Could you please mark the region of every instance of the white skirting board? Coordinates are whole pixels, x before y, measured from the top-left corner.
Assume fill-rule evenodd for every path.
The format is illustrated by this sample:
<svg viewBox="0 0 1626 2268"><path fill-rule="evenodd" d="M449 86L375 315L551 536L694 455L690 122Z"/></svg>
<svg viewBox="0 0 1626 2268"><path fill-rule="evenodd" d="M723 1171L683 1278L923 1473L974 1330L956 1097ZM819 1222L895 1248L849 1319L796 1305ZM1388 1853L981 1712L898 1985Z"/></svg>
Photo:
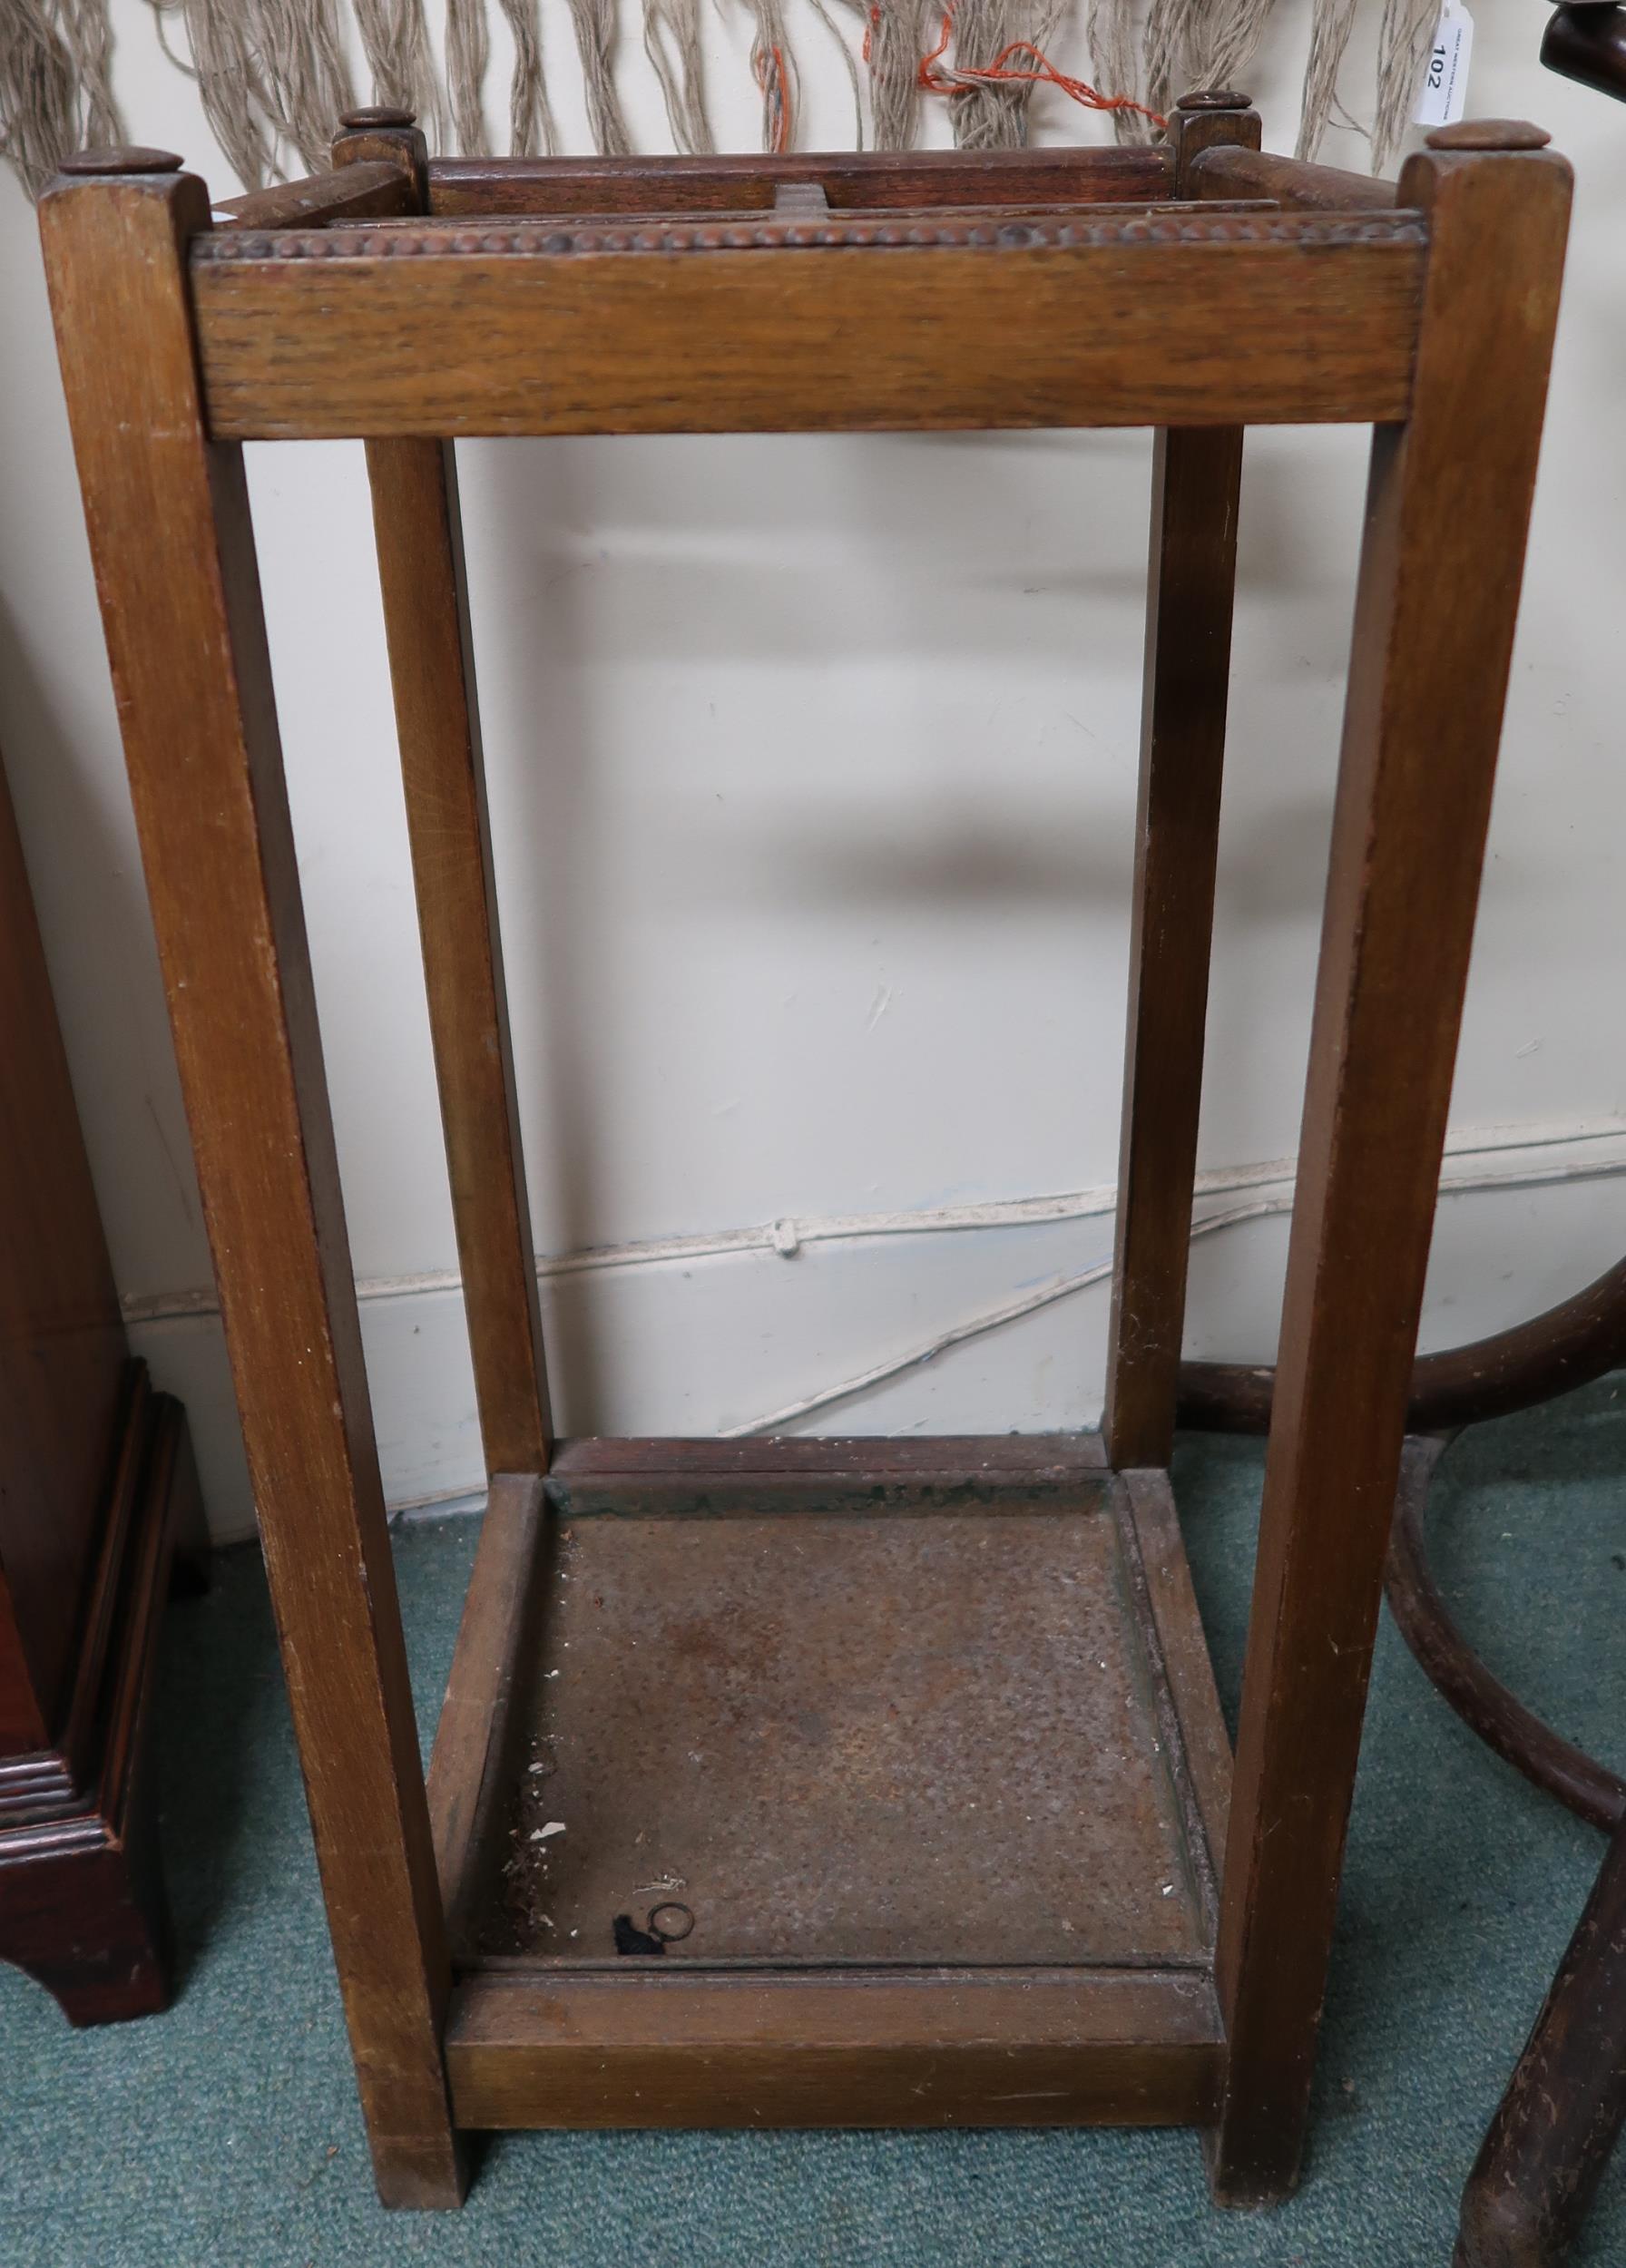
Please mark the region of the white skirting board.
<svg viewBox="0 0 1626 2268"><path fill-rule="evenodd" d="M790 1256L766 1247L543 1275L543 1301L557 1423L563 1432L710 1434L751 1428L767 1415L929 1345L939 1336L1083 1271L1111 1254L1111 1216L1096 1213L1077 1219L806 1242ZM1568 1295L1626 1251L1626 1132L1610 1129L1485 1130L1454 1135L1436 1232L1422 1344L1439 1346L1494 1330ZM1111 1288L1104 1280L906 1366L875 1386L818 1408L783 1430L856 1433L1043 1431L1093 1424L1100 1413ZM461 1295L453 1280L361 1286L360 1309L386 1498L394 1510L477 1502L484 1478ZM222 1543L251 1534L252 1511L218 1319L205 1293L153 1319L150 1301L130 1300L132 1344L190 1411L213 1534ZM1199 1239L1194 1246L1186 1349L1193 1355L1265 1361L1271 1353L1288 1217L1281 1210ZM1205 1199L1201 1210L1233 1210L1235 1197ZM1280 1182L1259 1187L1264 1198L1286 1199Z"/></svg>

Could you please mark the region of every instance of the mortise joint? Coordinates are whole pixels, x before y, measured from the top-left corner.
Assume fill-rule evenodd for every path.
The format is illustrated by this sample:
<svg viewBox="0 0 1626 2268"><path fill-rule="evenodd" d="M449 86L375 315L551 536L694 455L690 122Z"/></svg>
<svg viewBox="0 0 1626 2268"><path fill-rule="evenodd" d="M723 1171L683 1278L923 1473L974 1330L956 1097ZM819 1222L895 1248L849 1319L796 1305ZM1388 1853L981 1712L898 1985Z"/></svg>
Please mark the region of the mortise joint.
<svg viewBox="0 0 1626 2268"><path fill-rule="evenodd" d="M831 216L824 184L815 181L781 181L775 186L773 210L777 217L827 220Z"/></svg>

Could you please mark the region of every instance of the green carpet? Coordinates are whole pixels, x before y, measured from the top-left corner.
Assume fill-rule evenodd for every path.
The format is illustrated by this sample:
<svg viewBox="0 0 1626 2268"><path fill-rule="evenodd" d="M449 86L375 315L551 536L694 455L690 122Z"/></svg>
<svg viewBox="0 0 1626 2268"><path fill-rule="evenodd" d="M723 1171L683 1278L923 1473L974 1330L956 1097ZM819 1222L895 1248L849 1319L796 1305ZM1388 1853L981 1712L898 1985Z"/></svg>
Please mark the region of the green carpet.
<svg viewBox="0 0 1626 2268"><path fill-rule="evenodd" d="M2 2268L338 2268L338 2263L545 2263L547 2268L773 2268L788 2263L933 2268L1169 2268L1187 2263L1445 2267L1460 2183L1601 1858L1601 1841L1489 1757L1432 1694L1386 1619L1378 1652L1321 2062L1310 2165L1299 2197L1272 2214L1222 2215L1208 2205L1196 2138L1188 2132L525 2136L492 2146L461 2215L385 2216L374 2204L259 1561L247 1549L221 1555L212 1595L171 1615L161 1708L167 1852L186 1970L178 2003L166 2018L76 2036L27 1980L0 1970L0 2098L7 2125L0 2185ZM1612 1381L1543 1411L1479 1431L1457 1450L1436 1506L1437 1562L1466 1628L1524 1696L1601 1756L1626 1765L1626 1397ZM1251 1442L1184 1442L1176 1467L1192 1561L1229 1707L1237 1684L1260 1461ZM398 1536L399 1579L427 1737L477 1532L467 1520L411 1526ZM1626 2258L1626 2164L1611 2173L1579 2262Z"/></svg>

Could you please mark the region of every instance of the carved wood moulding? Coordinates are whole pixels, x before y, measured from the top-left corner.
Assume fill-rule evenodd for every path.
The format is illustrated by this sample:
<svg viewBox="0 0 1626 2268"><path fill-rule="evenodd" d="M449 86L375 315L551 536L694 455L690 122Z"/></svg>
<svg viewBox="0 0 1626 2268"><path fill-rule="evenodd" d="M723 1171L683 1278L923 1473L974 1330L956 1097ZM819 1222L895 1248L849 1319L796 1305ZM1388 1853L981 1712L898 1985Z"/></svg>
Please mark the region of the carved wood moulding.
<svg viewBox="0 0 1626 2268"><path fill-rule="evenodd" d="M1218 244L1319 246L1425 243L1427 232L1422 213L1399 209L1394 212L1213 214L1186 212L1130 218L1012 218L995 211L948 220L900 218L783 222L771 220L713 221L642 220L635 225L564 224L546 217L479 226L354 226L284 231L220 230L195 239L191 257L199 263L471 256L558 257L585 254L665 254L724 250L969 249L1007 250L1129 247L1140 244Z"/></svg>

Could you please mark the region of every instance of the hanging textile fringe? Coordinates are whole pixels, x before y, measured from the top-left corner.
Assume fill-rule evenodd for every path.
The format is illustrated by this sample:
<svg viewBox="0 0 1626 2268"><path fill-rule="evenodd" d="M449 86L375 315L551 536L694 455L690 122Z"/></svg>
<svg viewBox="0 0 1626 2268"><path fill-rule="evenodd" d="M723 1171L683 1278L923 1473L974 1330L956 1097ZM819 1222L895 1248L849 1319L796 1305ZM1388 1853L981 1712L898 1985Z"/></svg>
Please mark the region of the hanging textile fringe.
<svg viewBox="0 0 1626 2268"><path fill-rule="evenodd" d="M867 24L861 52L868 80L872 141L877 150L903 150L914 146L917 131L920 63L925 45L926 0L876 0L866 7L864 0L854 0Z"/></svg>
<svg viewBox="0 0 1626 2268"><path fill-rule="evenodd" d="M1184 87L1229 87L1235 84L1255 54L1274 5L1274 0L1211 0L1208 6L1199 9L1188 27L1184 54Z"/></svg>
<svg viewBox="0 0 1626 2268"><path fill-rule="evenodd" d="M761 147L769 152L784 152L791 148L798 85L780 0L744 0L756 25L750 50L750 68L762 97Z"/></svg>
<svg viewBox="0 0 1626 2268"><path fill-rule="evenodd" d="M1138 0L1091 0L1086 19L1086 37L1096 83L1120 93L1138 93L1144 84L1137 28ZM1144 142L1153 138L1154 131L1141 113L1126 109L1113 114L1115 136L1121 143Z"/></svg>
<svg viewBox="0 0 1626 2268"><path fill-rule="evenodd" d="M489 56L489 27L484 0L446 0L445 54L449 112L457 149L465 153L478 153L485 147L486 132L483 112L483 86Z"/></svg>
<svg viewBox="0 0 1626 2268"><path fill-rule="evenodd" d="M836 0L740 0L751 17L750 68L760 93L762 146L773 152L796 146L800 110L792 32L796 10L805 4L836 40L853 86L856 146L868 140L880 150L906 150L916 142L922 92L945 98L955 142L970 150L1024 144L1035 86L1110 111L1121 142L1155 139L1161 114L1182 87L1242 83L1276 0L1086 0L1084 24L1093 84L1055 67L1046 52L1072 0L951 0L947 38L934 46L943 0L839 0L856 20L850 39L831 17ZM338 115L355 101L348 43L358 42L373 100L411 107L433 147L477 153L490 146L483 100L491 52L490 0L445 0L444 85L429 30L427 0L148 0L164 52L196 80L204 112L231 168L247 186L322 166ZM35 194L71 148L123 136L109 76L113 0L0 0L0 152ZM673 146L693 155L716 147L707 106L701 0L568 0L593 147L605 155L629 154L632 143L615 77L622 5L640 9L645 54L662 93ZM1424 69L1439 0L1382 0L1372 149L1375 171L1389 165L1406 132ZM557 151L561 142L544 77L539 0L495 0L514 42L507 142L516 154ZM1346 117L1337 85L1359 9L1380 0L1313 0L1311 46L1303 91L1299 155L1313 155L1330 117Z"/></svg>
<svg viewBox="0 0 1626 2268"><path fill-rule="evenodd" d="M1086 34L1097 83L1139 96L1152 109L1161 111L1182 87L1232 85L1246 73L1277 0L1089 0ZM1391 164L1410 122L1438 14L1439 0L1383 0L1372 166L1379 173ZM1332 116L1348 116L1338 98L1338 75L1362 0L1314 0L1311 44L1303 89L1298 154L1313 158ZM1127 108L1115 114L1119 140L1134 142L1149 138L1145 119Z"/></svg>
<svg viewBox="0 0 1626 2268"><path fill-rule="evenodd" d="M1311 40L1301 98L1301 118L1297 153L1301 160L1314 157L1336 103L1338 74L1354 26L1357 0L1315 0Z"/></svg>
<svg viewBox="0 0 1626 2268"><path fill-rule="evenodd" d="M1059 71L1035 43L1024 39L1010 40L984 68L942 64L953 35L954 17L952 10L944 14L938 44L920 60L918 83L924 92L948 96L952 102L966 93L980 90L1017 91L1026 97L1037 84L1053 86L1083 107L1101 112L1114 112L1127 109L1140 112L1153 127L1163 129L1168 121L1126 97L1103 95L1086 82Z"/></svg>
<svg viewBox="0 0 1626 2268"><path fill-rule="evenodd" d="M278 140L293 145L304 167L312 170L326 162L337 116L356 100L334 0L259 0L259 7L245 9ZM273 147L269 171L281 171Z"/></svg>
<svg viewBox="0 0 1626 2268"><path fill-rule="evenodd" d="M837 45L848 80L854 107L854 148L861 152L867 147L862 92L857 65L852 48L823 0L808 0L808 5Z"/></svg>
<svg viewBox="0 0 1626 2268"><path fill-rule="evenodd" d="M39 0L11 0L0 12L0 151L15 169L31 195L37 195L51 177L62 155L79 140L86 128L89 106L82 67L62 10Z"/></svg>
<svg viewBox="0 0 1626 2268"><path fill-rule="evenodd" d="M1002 69L1018 41L1041 53L1053 35L1062 14L1063 0L961 0L945 19L945 44L952 20L955 83L948 97L951 125L956 145L970 150L1016 147L1025 144L1033 83Z"/></svg>
<svg viewBox="0 0 1626 2268"><path fill-rule="evenodd" d="M618 33L616 0L568 0L583 73L589 123L596 152L603 155L630 155L632 144L613 79L613 56Z"/></svg>
<svg viewBox="0 0 1626 2268"><path fill-rule="evenodd" d="M435 147L446 147L446 112L422 0L350 0L377 103L411 108Z"/></svg>
<svg viewBox="0 0 1626 2268"><path fill-rule="evenodd" d="M544 77L539 0L498 0L514 42L514 54L510 93L510 151L514 155L555 154L561 145Z"/></svg>
<svg viewBox="0 0 1626 2268"><path fill-rule="evenodd" d="M286 170L279 154L285 146L297 152L303 170L324 163L338 115L355 101L334 0L150 0L164 52L195 78L211 127L240 179L250 188ZM167 15L179 15L184 24L192 64L176 54L164 28ZM103 0L78 0L83 12Z"/></svg>
<svg viewBox="0 0 1626 2268"><path fill-rule="evenodd" d="M1373 132L1372 171L1384 172L1396 152L1415 109L1439 14L1437 0L1386 0L1379 34L1377 103Z"/></svg>
<svg viewBox="0 0 1626 2268"><path fill-rule="evenodd" d="M58 0L57 15L64 29L83 112L83 130L90 142L116 135L122 129L111 83L111 28L104 0Z"/></svg>
<svg viewBox="0 0 1626 2268"><path fill-rule="evenodd" d="M261 75L253 47L245 40L246 23L229 0L151 0L165 51L174 56L164 32L164 15L182 15L202 109L212 133L238 177L250 190L262 186L275 160L277 132L270 92Z"/></svg>
<svg viewBox="0 0 1626 2268"><path fill-rule="evenodd" d="M677 151L692 155L710 152L715 146L705 112L699 0L643 0L645 49L660 82Z"/></svg>
<svg viewBox="0 0 1626 2268"><path fill-rule="evenodd" d="M1143 81L1148 103L1164 112L1186 85L1186 50L1194 24L1194 13L1185 0L1151 0L1142 39Z"/></svg>
<svg viewBox="0 0 1626 2268"><path fill-rule="evenodd" d="M1136 36L1143 0L1092 0L1085 26L1097 83L1127 93L1141 93L1149 110L1162 114L1185 88L1234 86L1250 64L1275 5L1275 0L1151 0L1144 8L1144 25ZM1119 141L1140 143L1155 137L1144 112L1126 108L1116 114Z"/></svg>

